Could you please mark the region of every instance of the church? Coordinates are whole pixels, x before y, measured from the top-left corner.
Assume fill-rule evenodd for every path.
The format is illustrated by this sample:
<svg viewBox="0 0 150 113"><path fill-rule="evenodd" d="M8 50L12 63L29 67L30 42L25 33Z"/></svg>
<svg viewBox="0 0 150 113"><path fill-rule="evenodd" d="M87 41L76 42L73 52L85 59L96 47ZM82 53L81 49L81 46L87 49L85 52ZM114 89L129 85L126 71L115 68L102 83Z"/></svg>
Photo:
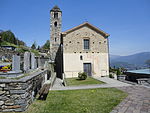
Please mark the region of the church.
<svg viewBox="0 0 150 113"><path fill-rule="evenodd" d="M77 77L79 72L86 72L88 76L94 76L99 77L109 75L109 44L108 40L109 34L103 31L87 22L72 28L68 30L63 32L61 31L62 25L62 12L58 6L54 6L50 11L50 48L51 60L55 62L55 68L57 75L57 77L62 78L63 73L64 74L66 78Z"/></svg>

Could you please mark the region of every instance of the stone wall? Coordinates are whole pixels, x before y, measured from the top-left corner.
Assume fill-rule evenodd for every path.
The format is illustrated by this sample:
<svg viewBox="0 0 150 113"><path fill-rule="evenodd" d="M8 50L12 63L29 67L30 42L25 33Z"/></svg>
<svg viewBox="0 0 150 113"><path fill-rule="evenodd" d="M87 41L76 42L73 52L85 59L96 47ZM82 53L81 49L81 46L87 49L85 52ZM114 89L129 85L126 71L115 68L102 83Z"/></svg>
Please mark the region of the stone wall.
<svg viewBox="0 0 150 113"><path fill-rule="evenodd" d="M33 74L34 75L27 76L18 80L6 79L0 79L0 112L20 111L25 111L32 102L35 96L38 92L39 90L42 86L45 81L45 74L47 74L47 70L39 70L39 71Z"/></svg>
<svg viewBox="0 0 150 113"><path fill-rule="evenodd" d="M63 58L64 74L65 74L67 78L72 77L77 77L79 72L84 72L84 63L90 63L91 65L91 72L92 76L97 76L97 77L109 75L109 68L108 45L108 38L106 38L101 34L88 26L87 27L86 25L79 28L65 34L63 34ZM89 49L85 50L84 47L84 39L89 39Z"/></svg>
<svg viewBox="0 0 150 113"><path fill-rule="evenodd" d="M106 38L99 33L98 33L87 26L83 26L83 27L67 34L63 36L63 48L64 46L63 52L66 53L108 53L108 38ZM90 43L90 49L88 50L84 50L83 39L89 39Z"/></svg>

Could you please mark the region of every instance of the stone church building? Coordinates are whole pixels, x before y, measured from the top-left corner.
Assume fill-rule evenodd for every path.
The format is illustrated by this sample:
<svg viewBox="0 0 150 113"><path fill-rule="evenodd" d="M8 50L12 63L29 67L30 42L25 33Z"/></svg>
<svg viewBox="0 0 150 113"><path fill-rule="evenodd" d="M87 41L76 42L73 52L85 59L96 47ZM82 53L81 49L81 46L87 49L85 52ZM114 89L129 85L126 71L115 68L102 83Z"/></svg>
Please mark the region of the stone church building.
<svg viewBox="0 0 150 113"><path fill-rule="evenodd" d="M62 23L62 11L56 5L54 8L50 10L50 46L51 60L55 61L56 65L55 70L56 68L57 76L58 77L62 78L62 73L63 75L64 73L67 78L72 77L77 77L79 72L85 72L90 76L104 76L109 75L109 54L108 56L109 51L108 38L109 34L106 33L87 22L84 23L75 27L64 32L61 31Z"/></svg>

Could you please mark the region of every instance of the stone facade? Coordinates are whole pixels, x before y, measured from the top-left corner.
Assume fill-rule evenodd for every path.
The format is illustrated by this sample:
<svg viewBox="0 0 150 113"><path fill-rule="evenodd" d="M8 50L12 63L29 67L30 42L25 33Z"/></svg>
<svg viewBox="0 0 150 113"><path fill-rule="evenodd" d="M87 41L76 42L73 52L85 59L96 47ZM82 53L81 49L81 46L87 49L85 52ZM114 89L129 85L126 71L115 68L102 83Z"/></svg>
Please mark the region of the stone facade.
<svg viewBox="0 0 150 113"><path fill-rule="evenodd" d="M98 77L109 75L109 69L108 54L106 53L64 53L63 56L64 65L63 63L64 70L64 74L65 74L67 78L76 77L78 77L78 73L80 72L84 72L84 63L90 63L91 65L91 75L94 76L100 76ZM84 57L83 58L83 60L80 60L80 56Z"/></svg>
<svg viewBox="0 0 150 113"><path fill-rule="evenodd" d="M47 70L43 70L45 71L39 71L33 74L34 75L27 76L18 80L4 79L0 79L0 112L19 111L25 111L30 104L31 104L33 100L35 95L37 94L39 90L42 86L45 80L45 74L47 74Z"/></svg>
<svg viewBox="0 0 150 113"><path fill-rule="evenodd" d="M55 59L56 68L57 75L61 75L61 73L64 73L66 77L77 77L79 72L84 72L88 69L88 75L93 76L104 76L109 75L109 61L108 52L109 54L108 45L108 36L110 35L92 25L88 23L87 22L82 24L67 31L61 33L61 15L62 13L60 9L56 6L50 11L51 15L51 23L50 27L51 31L50 37L51 36L50 46L51 58L52 60ZM84 49L84 40L88 40L89 45L89 49Z"/></svg>
<svg viewBox="0 0 150 113"><path fill-rule="evenodd" d="M50 48L51 56L52 60L55 60L56 55L60 45L60 43L61 39L60 41L61 34L62 20L62 13L60 9L56 6L50 11Z"/></svg>
<svg viewBox="0 0 150 113"><path fill-rule="evenodd" d="M99 30L90 24L89 23L85 23L65 32L63 32L63 52L64 72L67 78L68 77L77 77L79 72L84 72L84 64L90 64L90 69L92 77L93 76L104 76L109 75L109 62L108 51L109 53L108 46L108 38L107 38L109 35L100 30ZM87 50L84 49L84 39L88 39L89 41L89 49Z"/></svg>
<svg viewBox="0 0 150 113"><path fill-rule="evenodd" d="M78 29L63 36L63 49L64 47L63 52L66 53L91 53L95 52L93 53L108 53L108 39L103 36L99 33L98 33L90 28L89 26L83 26L83 27ZM88 50L84 50L83 47L83 39L89 39L90 41L90 49Z"/></svg>
<svg viewBox="0 0 150 113"><path fill-rule="evenodd" d="M50 52L51 60L55 62L55 71L57 75L57 77L61 78L62 76L62 56L61 49L62 51L61 46L61 34L62 18L62 12L56 5L50 12Z"/></svg>

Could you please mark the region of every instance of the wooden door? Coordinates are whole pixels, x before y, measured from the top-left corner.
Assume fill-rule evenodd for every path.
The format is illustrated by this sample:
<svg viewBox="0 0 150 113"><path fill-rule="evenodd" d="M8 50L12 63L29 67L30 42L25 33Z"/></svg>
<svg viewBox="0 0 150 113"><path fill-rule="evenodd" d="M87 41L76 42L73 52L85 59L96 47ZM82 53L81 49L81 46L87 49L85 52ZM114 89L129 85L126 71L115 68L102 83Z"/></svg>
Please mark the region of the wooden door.
<svg viewBox="0 0 150 113"><path fill-rule="evenodd" d="M91 63L84 63L83 69L84 67L84 72L86 72L88 76L92 76L91 69Z"/></svg>

